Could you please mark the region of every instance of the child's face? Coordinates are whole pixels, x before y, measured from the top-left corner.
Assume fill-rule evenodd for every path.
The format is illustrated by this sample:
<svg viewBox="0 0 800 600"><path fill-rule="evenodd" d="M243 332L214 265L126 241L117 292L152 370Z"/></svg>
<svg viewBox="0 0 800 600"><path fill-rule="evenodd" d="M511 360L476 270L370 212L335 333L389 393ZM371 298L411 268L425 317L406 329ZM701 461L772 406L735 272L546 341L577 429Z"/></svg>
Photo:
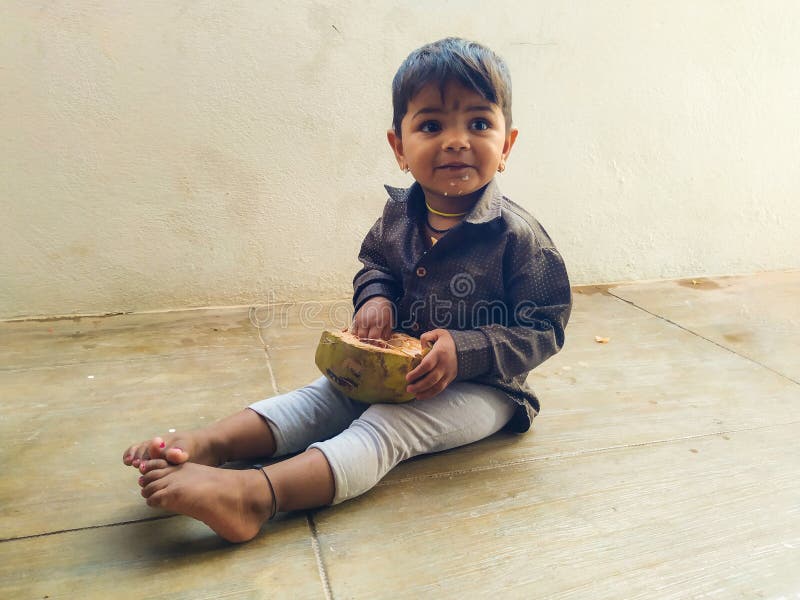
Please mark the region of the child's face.
<svg viewBox="0 0 800 600"><path fill-rule="evenodd" d="M500 165L504 166L517 135L517 130L506 131L505 119L499 106L488 101L479 94L452 81L445 86L443 98L438 85L428 84L409 102L408 109L401 123L401 138L392 129L387 134L401 168L408 166L413 176L425 192L427 200L475 200L474 194L486 185L495 175Z"/></svg>

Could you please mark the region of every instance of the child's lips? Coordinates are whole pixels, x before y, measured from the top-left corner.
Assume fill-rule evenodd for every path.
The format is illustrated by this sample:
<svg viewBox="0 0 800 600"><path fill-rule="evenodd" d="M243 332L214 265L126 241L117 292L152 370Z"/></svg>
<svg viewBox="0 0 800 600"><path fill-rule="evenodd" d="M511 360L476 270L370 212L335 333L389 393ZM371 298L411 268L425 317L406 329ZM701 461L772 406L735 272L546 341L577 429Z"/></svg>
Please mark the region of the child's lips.
<svg viewBox="0 0 800 600"><path fill-rule="evenodd" d="M442 165L438 167L438 169L455 172L464 170L472 167L470 165L463 163L452 163L450 164Z"/></svg>

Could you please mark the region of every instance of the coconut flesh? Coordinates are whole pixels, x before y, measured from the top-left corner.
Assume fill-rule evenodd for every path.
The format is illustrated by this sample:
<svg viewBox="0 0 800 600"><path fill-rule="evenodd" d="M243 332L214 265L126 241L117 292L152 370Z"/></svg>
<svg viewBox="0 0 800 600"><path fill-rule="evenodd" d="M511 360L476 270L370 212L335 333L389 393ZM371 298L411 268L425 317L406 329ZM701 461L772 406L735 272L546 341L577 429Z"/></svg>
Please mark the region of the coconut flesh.
<svg viewBox="0 0 800 600"><path fill-rule="evenodd" d="M320 370L336 388L350 398L367 403L398 403L410 401L415 397L406 392L407 382L405 376L420 363L427 351L423 351L420 340L402 333L394 332L388 340L375 340L363 341L348 331L333 331L327 330L322 333L316 352L315 361Z"/></svg>

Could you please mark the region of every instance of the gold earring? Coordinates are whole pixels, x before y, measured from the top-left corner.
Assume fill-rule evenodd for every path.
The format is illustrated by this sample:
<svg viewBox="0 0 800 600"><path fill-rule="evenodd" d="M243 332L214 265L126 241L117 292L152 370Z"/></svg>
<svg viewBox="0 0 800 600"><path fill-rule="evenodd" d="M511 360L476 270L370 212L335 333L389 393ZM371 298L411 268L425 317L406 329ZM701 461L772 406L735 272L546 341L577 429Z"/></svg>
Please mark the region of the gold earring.
<svg viewBox="0 0 800 600"><path fill-rule="evenodd" d="M410 168L406 165L404 165L401 169L404 173L408 173L410 170Z"/></svg>
<svg viewBox="0 0 800 600"><path fill-rule="evenodd" d="M497 170L497 171L501 173L504 172L505 168L505 164L501 162L498 167Z"/></svg>

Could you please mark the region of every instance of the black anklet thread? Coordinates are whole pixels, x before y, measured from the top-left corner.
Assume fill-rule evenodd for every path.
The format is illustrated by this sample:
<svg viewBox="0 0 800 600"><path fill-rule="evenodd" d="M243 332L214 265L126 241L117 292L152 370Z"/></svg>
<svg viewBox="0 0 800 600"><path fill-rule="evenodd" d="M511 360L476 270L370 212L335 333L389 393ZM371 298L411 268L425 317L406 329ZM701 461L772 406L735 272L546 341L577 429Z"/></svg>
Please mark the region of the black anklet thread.
<svg viewBox="0 0 800 600"><path fill-rule="evenodd" d="M276 494L272 483L268 475L265 470L265 468L260 465L254 465L253 468L261 471L265 478L271 493L272 497L272 508L271 513L268 520L273 520L276 515L278 511L278 503Z"/></svg>

